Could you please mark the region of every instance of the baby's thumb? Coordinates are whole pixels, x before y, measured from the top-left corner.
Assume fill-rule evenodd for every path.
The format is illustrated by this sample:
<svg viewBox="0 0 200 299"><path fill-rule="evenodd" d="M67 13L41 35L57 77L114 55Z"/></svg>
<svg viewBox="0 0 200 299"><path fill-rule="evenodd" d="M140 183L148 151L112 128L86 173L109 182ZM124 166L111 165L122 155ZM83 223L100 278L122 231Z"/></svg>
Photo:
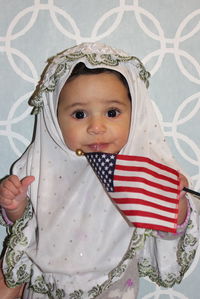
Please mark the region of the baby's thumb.
<svg viewBox="0 0 200 299"><path fill-rule="evenodd" d="M21 182L23 191L27 190L29 185L33 184L32 183L35 179L35 177L33 176L28 176L24 178L21 180Z"/></svg>

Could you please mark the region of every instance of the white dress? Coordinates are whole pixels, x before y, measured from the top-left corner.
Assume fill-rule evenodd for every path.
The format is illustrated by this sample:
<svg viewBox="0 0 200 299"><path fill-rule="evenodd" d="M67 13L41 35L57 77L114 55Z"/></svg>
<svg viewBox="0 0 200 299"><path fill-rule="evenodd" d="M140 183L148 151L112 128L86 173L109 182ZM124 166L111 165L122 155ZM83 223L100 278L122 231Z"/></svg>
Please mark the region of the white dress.
<svg viewBox="0 0 200 299"><path fill-rule="evenodd" d="M17 161L12 172L22 178L28 175L32 175L36 178L28 191L30 202L22 218L17 221L10 229L9 239L4 259L4 272L8 285L13 286L26 282L27 286L23 298L41 299L50 298L54 299L67 298L71 299L94 298L114 298L133 299L137 297L139 281L139 277L148 277L159 285L166 287L170 287L181 281L185 272L191 264L197 248L198 228L198 217L193 198L189 198L191 211L188 224L183 234L175 236L165 233L161 235L155 231L129 226L108 197L85 157L79 157L66 147L57 120L57 105L59 94L63 86L75 65L82 60L89 68L104 67L121 72L127 80L132 98L132 116L131 127L128 141L120 153L124 154L145 156L174 168L183 173L176 164L165 141L146 89L149 75L139 60L120 51L98 43L85 43L62 52L51 60L37 89L30 101L37 116L36 132L34 140L22 157Z"/></svg>

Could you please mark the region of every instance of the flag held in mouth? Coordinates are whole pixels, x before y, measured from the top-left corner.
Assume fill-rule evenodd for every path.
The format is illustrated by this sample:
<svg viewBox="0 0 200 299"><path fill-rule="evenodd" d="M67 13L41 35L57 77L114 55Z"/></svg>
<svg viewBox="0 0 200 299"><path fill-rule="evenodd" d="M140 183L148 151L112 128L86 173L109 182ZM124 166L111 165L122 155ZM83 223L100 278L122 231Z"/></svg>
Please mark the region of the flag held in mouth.
<svg viewBox="0 0 200 299"><path fill-rule="evenodd" d="M85 155L93 169L114 203L128 222L137 227L158 230L175 233L177 228L178 206L180 194L180 187L179 173L174 169L145 157L125 155L115 154L99 153L93 152L95 153L85 153Z"/></svg>

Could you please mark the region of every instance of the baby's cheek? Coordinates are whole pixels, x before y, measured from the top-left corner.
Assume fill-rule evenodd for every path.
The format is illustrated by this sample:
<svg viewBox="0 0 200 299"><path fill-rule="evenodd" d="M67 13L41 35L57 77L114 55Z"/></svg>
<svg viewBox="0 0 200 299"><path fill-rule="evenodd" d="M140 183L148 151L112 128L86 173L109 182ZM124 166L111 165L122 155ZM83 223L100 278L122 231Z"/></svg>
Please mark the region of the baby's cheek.
<svg viewBox="0 0 200 299"><path fill-rule="evenodd" d="M80 146L79 147L80 142L80 138L76 135L78 134L74 134L73 132L69 132L68 134L64 136L64 139L65 143L68 147L70 149L74 151L76 151Z"/></svg>
<svg viewBox="0 0 200 299"><path fill-rule="evenodd" d="M128 134L127 130L123 130L121 133L121 136L119 137L119 141L121 148L127 144L128 140L129 132Z"/></svg>

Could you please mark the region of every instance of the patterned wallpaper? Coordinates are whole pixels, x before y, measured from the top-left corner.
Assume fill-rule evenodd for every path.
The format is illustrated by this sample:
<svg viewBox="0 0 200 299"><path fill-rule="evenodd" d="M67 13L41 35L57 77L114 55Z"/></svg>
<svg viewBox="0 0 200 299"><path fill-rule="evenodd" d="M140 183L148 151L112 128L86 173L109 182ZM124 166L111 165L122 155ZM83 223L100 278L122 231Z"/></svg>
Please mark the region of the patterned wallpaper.
<svg viewBox="0 0 200 299"><path fill-rule="evenodd" d="M196 190L200 190L200 89L200 0L194 0L67 0L0 0L0 72L1 76L0 85L0 100L1 104L0 115L0 178L9 173L10 166L23 152L31 140L32 135L33 121L27 101L34 89L47 58L64 49L84 41L100 41L124 50L131 54L139 57L152 74L149 91L157 112L167 139L176 158L186 172L190 175ZM178 299L199 299L200 287L199 280L200 274L199 251L196 258L182 283L170 290L160 288L142 278L139 299ZM0 227L0 247L5 236L5 230Z"/></svg>

